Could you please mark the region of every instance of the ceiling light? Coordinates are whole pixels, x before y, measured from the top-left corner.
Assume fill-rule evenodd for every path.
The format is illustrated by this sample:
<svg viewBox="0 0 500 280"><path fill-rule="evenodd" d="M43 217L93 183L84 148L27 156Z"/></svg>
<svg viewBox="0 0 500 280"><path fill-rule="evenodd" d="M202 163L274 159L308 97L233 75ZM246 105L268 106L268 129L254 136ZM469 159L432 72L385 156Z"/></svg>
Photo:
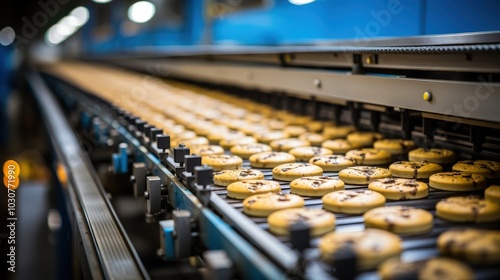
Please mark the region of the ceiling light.
<svg viewBox="0 0 500 280"><path fill-rule="evenodd" d="M140 1L136 3L135 3L129 7L128 12L128 16L131 21L138 23L144 23L148 21L155 15L156 9L155 5L153 3L146 1Z"/></svg>
<svg viewBox="0 0 500 280"><path fill-rule="evenodd" d="M16 36L15 32L13 28L9 26L7 26L0 30L0 44L4 46L8 46L8 45L12 44Z"/></svg>
<svg viewBox="0 0 500 280"><path fill-rule="evenodd" d="M290 3L296 5L303 5L308 4L316 1L314 0L289 0Z"/></svg>

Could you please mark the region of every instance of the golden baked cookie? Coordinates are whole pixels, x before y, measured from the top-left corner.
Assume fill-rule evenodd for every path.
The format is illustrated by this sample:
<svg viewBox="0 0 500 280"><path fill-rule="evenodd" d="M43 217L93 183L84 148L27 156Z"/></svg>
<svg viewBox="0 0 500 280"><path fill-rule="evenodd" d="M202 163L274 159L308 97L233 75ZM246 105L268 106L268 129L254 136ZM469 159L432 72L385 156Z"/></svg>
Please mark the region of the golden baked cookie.
<svg viewBox="0 0 500 280"><path fill-rule="evenodd" d="M309 160L309 163L311 163L320 167L326 172L327 171L339 171L345 168L350 167L356 165L356 161L353 159L344 156L338 155L322 155L318 156L315 156Z"/></svg>
<svg viewBox="0 0 500 280"><path fill-rule="evenodd" d="M441 254L461 259L470 263L484 265L498 265L500 262L500 238L500 231L496 230L485 230L469 228L453 228L443 233L438 237L437 242L438 247Z"/></svg>
<svg viewBox="0 0 500 280"><path fill-rule="evenodd" d="M441 165L435 163L431 163L426 161L419 162L405 161L396 161L388 167L394 177L408 178L419 179L428 179L432 174L443 172L443 169Z"/></svg>
<svg viewBox="0 0 500 280"><path fill-rule="evenodd" d="M290 136L289 134L283 131L279 130L272 130L270 131L264 131L258 132L253 135L257 140L257 141L261 143L268 144L273 141L283 139L289 138Z"/></svg>
<svg viewBox="0 0 500 280"><path fill-rule="evenodd" d="M283 209L292 208L299 208L304 206L304 200L299 196L291 194L265 193L251 196L247 198L243 201L243 209L244 213L252 216L265 217L269 216L273 212Z"/></svg>
<svg viewBox="0 0 500 280"><path fill-rule="evenodd" d="M378 207L384 206L386 201L384 196L376 192L369 190L341 190L339 191L331 192L322 197L323 209L336 213L357 214L361 214L371 209Z"/></svg>
<svg viewBox="0 0 500 280"><path fill-rule="evenodd" d="M430 259L417 261L408 262L402 261L399 257L395 257L381 263L378 268L378 274L382 280L412 279L419 280L439 280L446 279L469 280L474 279L474 274L468 265L462 262L450 258L436 257Z"/></svg>
<svg viewBox="0 0 500 280"><path fill-rule="evenodd" d="M415 144L414 141L410 140L396 139L384 139L374 142L373 147L376 149L388 151L390 153L394 155L397 155L404 154L415 148Z"/></svg>
<svg viewBox="0 0 500 280"><path fill-rule="evenodd" d="M370 166L355 166L349 167L344 169L339 172L339 178L347 184L365 185L368 184L374 180L379 179L388 178L392 176L391 172L388 169Z"/></svg>
<svg viewBox="0 0 500 280"><path fill-rule="evenodd" d="M221 147L217 145L196 145L198 146L194 146L190 147L190 153L198 155L203 156L220 154L224 154L224 149Z"/></svg>
<svg viewBox="0 0 500 280"><path fill-rule="evenodd" d="M291 136L289 137L298 137L298 136L307 132L307 130L305 127L296 125L287 125L283 130Z"/></svg>
<svg viewBox="0 0 500 280"><path fill-rule="evenodd" d="M392 156L389 152L383 150L379 150L370 148L364 148L358 149L348 151L345 156L356 160L357 164L362 165L377 165L386 164L391 162Z"/></svg>
<svg viewBox="0 0 500 280"><path fill-rule="evenodd" d="M427 232L433 227L433 216L429 211L407 206L389 206L387 207L380 207L369 210L363 216L365 223L365 227L370 228L377 228L400 234L419 234Z"/></svg>
<svg viewBox="0 0 500 280"><path fill-rule="evenodd" d="M219 145L223 147L225 149L229 149L234 146L237 145L243 145L247 144L256 143L257 141L254 137L248 136L243 136L245 137L235 138L224 138L220 140Z"/></svg>
<svg viewBox="0 0 500 280"><path fill-rule="evenodd" d="M270 232L279 235L289 235L291 226L298 221L304 221L310 228L311 236L319 236L327 232L332 231L335 227L335 215L329 212L319 209L297 208L292 208L288 209L280 210L269 215L267 219Z"/></svg>
<svg viewBox="0 0 500 280"><path fill-rule="evenodd" d="M358 269L370 269L375 267L382 262L392 257L399 256L403 249L401 239L396 235L386 231L375 229L365 229L364 231L356 232L345 232L339 233L333 232L327 234L321 238L318 245L320 253L322 259L330 263L334 260L335 253L339 250L344 248L347 246L352 248L358 259Z"/></svg>
<svg viewBox="0 0 500 280"><path fill-rule="evenodd" d="M419 148L409 152L409 160L417 162L422 161L426 161L435 163L442 164L452 163L455 158L455 154L453 151L445 149L438 149L434 148L430 149Z"/></svg>
<svg viewBox="0 0 500 280"><path fill-rule="evenodd" d="M306 124L307 129L312 132L318 133L322 131L324 127L333 125L333 122L323 121L311 121Z"/></svg>
<svg viewBox="0 0 500 280"><path fill-rule="evenodd" d="M322 196L328 193L335 191L344 189L344 183L339 179L335 177L315 176L310 176L294 179L290 184L290 192L296 194L304 196Z"/></svg>
<svg viewBox="0 0 500 280"><path fill-rule="evenodd" d="M465 161L460 161L454 165L453 164L452 170L455 171L466 172L481 175L488 179L493 179L500 178L500 162L484 160L463 160Z"/></svg>
<svg viewBox="0 0 500 280"><path fill-rule="evenodd" d="M308 141L297 139L299 138L284 138L286 139L275 140L271 142L269 144L274 151L283 152L287 152L294 148L305 146L310 146L310 144Z"/></svg>
<svg viewBox="0 0 500 280"><path fill-rule="evenodd" d="M280 184L276 181L260 180L245 180L232 183L227 187L227 196L231 198L240 199L244 199L253 195L271 192L275 193L279 193L281 190Z"/></svg>
<svg viewBox="0 0 500 280"><path fill-rule="evenodd" d="M319 167L315 165L308 163L287 163L274 167L272 171L273 178L277 180L288 181L292 181L298 178L308 176L319 176L323 175L323 170Z"/></svg>
<svg viewBox="0 0 500 280"><path fill-rule="evenodd" d="M474 222L478 223L495 221L500 219L500 205L484 199L474 196L461 196L457 197L449 197L439 201L436 205L436 215L442 219L454 222Z"/></svg>
<svg viewBox="0 0 500 280"><path fill-rule="evenodd" d="M304 147L299 147L291 149L289 152L291 154L295 157L297 161L309 161L312 157L322 155L331 155L332 151L328 149L324 148L317 147L311 146L302 146Z"/></svg>
<svg viewBox="0 0 500 280"><path fill-rule="evenodd" d="M252 143L248 144L238 144L231 147L230 152L234 155L239 156L244 159L248 159L251 155L257 154L263 152L270 152L273 150L272 149L269 145L260 143Z"/></svg>
<svg viewBox="0 0 500 280"><path fill-rule="evenodd" d="M383 138L382 134L374 132L353 132L347 135L347 139L349 142L362 147L367 147L372 146L373 143L377 140L379 140Z"/></svg>
<svg viewBox="0 0 500 280"><path fill-rule="evenodd" d="M494 203L499 204L500 204L500 186L496 185L490 185L485 191L485 199Z"/></svg>
<svg viewBox="0 0 500 280"><path fill-rule="evenodd" d="M221 186L227 186L232 183L239 181L248 180L259 180L264 179L264 175L261 171L250 169L235 169L233 170L223 170L214 172L213 175L214 184Z"/></svg>
<svg viewBox="0 0 500 280"><path fill-rule="evenodd" d="M283 152L263 152L261 153L255 154L249 157L250 164L252 167L265 168L273 168L277 166L282 164L295 162L295 157L289 153Z"/></svg>
<svg viewBox="0 0 500 280"><path fill-rule="evenodd" d="M486 179L481 175L473 174L465 172L443 172L434 174L429 177L429 184L432 188L449 191L468 191L484 189L486 186Z"/></svg>
<svg viewBox="0 0 500 280"><path fill-rule="evenodd" d="M241 168L243 160L239 157L238 156L228 155L223 154L221 155L211 155L203 156L202 159L202 164L204 165L208 165L210 166L216 171L227 169L237 169Z"/></svg>
<svg viewBox="0 0 500 280"><path fill-rule="evenodd" d="M310 142L312 146L319 146L325 141L325 137L321 134L312 132L307 132L298 136L299 139L302 140Z"/></svg>
<svg viewBox="0 0 500 280"><path fill-rule="evenodd" d="M325 141L320 145L324 148L330 149L335 154L344 154L349 151L355 149L360 148L360 146L356 144L353 144L348 141L344 139L335 139L331 140L327 140Z"/></svg>
<svg viewBox="0 0 500 280"><path fill-rule="evenodd" d="M210 132L207 136L211 144L219 144L219 142L223 139L232 139L241 138L245 136L246 135L242 132L234 130L229 130L225 131L215 131L211 133Z"/></svg>
<svg viewBox="0 0 500 280"><path fill-rule="evenodd" d="M427 184L422 182L417 181L414 179L392 178L385 178L383 179L379 179L372 182L368 186L369 189L377 192L383 195L389 200L405 200L418 199L422 198L427 197L429 193L429 189Z"/></svg>
<svg viewBox="0 0 500 280"><path fill-rule="evenodd" d="M209 144L209 140L205 137L203 137L197 136L197 137L190 139L184 140L183 143L184 143L186 147L190 148L196 146L207 145Z"/></svg>

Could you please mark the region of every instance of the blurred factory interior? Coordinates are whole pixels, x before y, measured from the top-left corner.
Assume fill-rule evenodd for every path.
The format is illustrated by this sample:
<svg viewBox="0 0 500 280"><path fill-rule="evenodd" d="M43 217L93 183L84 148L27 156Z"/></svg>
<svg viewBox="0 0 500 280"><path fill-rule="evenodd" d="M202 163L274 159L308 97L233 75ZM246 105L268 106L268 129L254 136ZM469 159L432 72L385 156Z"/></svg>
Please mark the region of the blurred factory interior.
<svg viewBox="0 0 500 280"><path fill-rule="evenodd" d="M191 56L206 61L245 63L279 68L287 65L302 69L351 71L349 66L322 65L319 58L306 59L296 65L289 63L295 56L287 53L313 48L315 52L337 46L353 49L352 53L364 56L363 49L374 48L374 52L391 53L391 47L420 47L412 44L447 46L457 44L468 46L481 43L498 44L500 27L500 2L493 0L376 0L370 1L321 0L111 0L7 0L2 2L0 10L0 164L12 159L18 162L20 167L20 186L17 190L17 256L16 273L9 272L6 260L1 263L0 279L70 279L88 276L78 264L79 260L72 251L71 215L68 211L66 195L60 183L56 155L37 100L32 94L33 86L26 78L35 69L50 69L52 63L63 61L102 63L132 69L130 58L146 59L151 64L134 67L150 75L162 74L161 61L154 58ZM187 270L190 265L183 262L166 265L154 254L146 256L149 246L132 240L150 278L178 277L182 276L194 279L200 276ZM426 78L452 80L473 80L472 75L493 73L493 80L499 82L498 68L489 64L487 70L453 70L424 72L426 68L405 70L409 78ZM1 206L0 252L3 260L8 252L7 229L3 225L7 218L7 188L1 188ZM110 154L102 152L100 159L101 146L86 149L93 161L109 161ZM376 75L404 75L381 69ZM181 75L176 76L174 70L173 79L177 82L191 80ZM98 175L108 172L102 165L95 165ZM155 249L160 247L155 228L153 237ZM132 222L122 221L127 232ZM209 80L201 78L194 79L202 85ZM340 56L351 52L335 49ZM481 42L474 42L475 38L488 38ZM497 50L491 64L498 60ZM447 40L444 45L439 43L440 38ZM420 62L432 64L432 59ZM417 38L431 38L428 42ZM60 99L59 105L67 100ZM68 119L75 116L68 113Z"/></svg>

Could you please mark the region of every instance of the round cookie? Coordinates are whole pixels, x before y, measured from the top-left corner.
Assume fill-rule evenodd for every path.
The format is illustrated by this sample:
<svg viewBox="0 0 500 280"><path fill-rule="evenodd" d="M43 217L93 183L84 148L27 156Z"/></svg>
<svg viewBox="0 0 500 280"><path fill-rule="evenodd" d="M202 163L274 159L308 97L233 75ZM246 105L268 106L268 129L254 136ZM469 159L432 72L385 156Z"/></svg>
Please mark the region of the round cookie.
<svg viewBox="0 0 500 280"><path fill-rule="evenodd" d="M494 203L499 204L500 204L500 186L496 185L490 185L485 191L485 199Z"/></svg>
<svg viewBox="0 0 500 280"><path fill-rule="evenodd" d="M372 182L368 185L369 189L377 192L383 195L389 200L405 200L418 199L423 198L428 196L429 190L428 185L425 183L417 181L414 179L390 178L386 178L382 179L379 179Z"/></svg>
<svg viewBox="0 0 500 280"><path fill-rule="evenodd" d="M222 131L218 130L220 131L215 131L208 134L207 137L211 144L217 144L223 139L230 139L241 138L245 136L246 135L242 132L233 130Z"/></svg>
<svg viewBox="0 0 500 280"><path fill-rule="evenodd" d="M341 190L339 191L331 192L322 197L323 209L336 213L357 214L361 214L371 209L378 207L384 206L386 200L384 196L376 192L369 190Z"/></svg>
<svg viewBox="0 0 500 280"><path fill-rule="evenodd" d="M232 183L227 187L227 196L231 198L240 199L244 199L253 195L271 192L275 193L279 193L281 190L280 184L276 181L258 180L243 180L245 181L240 181Z"/></svg>
<svg viewBox="0 0 500 280"><path fill-rule="evenodd" d="M376 149L388 151L390 153L394 155L398 155L406 153L415 148L415 144L414 141L410 140L396 139L384 139L374 142L373 147Z"/></svg>
<svg viewBox="0 0 500 280"><path fill-rule="evenodd" d="M264 179L263 173L257 170L249 169L236 169L234 170L224 170L218 171L213 173L213 179L215 185L223 186L227 186L234 182L246 180L259 180Z"/></svg>
<svg viewBox="0 0 500 280"><path fill-rule="evenodd" d="M455 228L442 233L437 240L437 244L440 252L444 255L462 259L470 263L484 265L498 265L500 262L500 231L496 230L484 230L468 228Z"/></svg>
<svg viewBox="0 0 500 280"><path fill-rule="evenodd" d="M276 211L289 208L299 208L304 206L304 200L299 196L291 194L265 193L251 196L247 198L243 201L243 209L244 213L252 216L265 217Z"/></svg>
<svg viewBox="0 0 500 280"><path fill-rule="evenodd" d="M344 183L339 179L334 177L316 176L306 177L298 178L294 180L290 183L290 192L296 194L304 196L322 196L328 193L335 191L344 189Z"/></svg>
<svg viewBox="0 0 500 280"><path fill-rule="evenodd" d="M307 141L311 143L311 145L316 146L320 146L322 142L326 141L325 140L325 138L322 134L310 132L308 132L301 134L298 138L301 140Z"/></svg>
<svg viewBox="0 0 500 280"><path fill-rule="evenodd" d="M433 174L442 172L443 170L442 166L438 164L425 161L420 162L404 161L396 161L388 167L394 177L410 178L417 179L427 179Z"/></svg>
<svg viewBox="0 0 500 280"><path fill-rule="evenodd" d="M224 138L220 140L219 145L226 149L230 149L232 147L236 145L241 145L255 143L258 141L253 137L249 136L243 136L245 137L235 138Z"/></svg>
<svg viewBox="0 0 500 280"><path fill-rule="evenodd" d="M263 152L268 152L272 151L272 149L269 145L260 143L252 143L248 144L238 144L231 147L230 152L234 155L238 156L244 159L248 159L251 155L256 154Z"/></svg>
<svg viewBox="0 0 500 280"><path fill-rule="evenodd" d="M297 208L292 208L288 209L280 210L269 215L267 219L270 232L280 235L289 235L291 226L298 221L304 221L310 228L311 236L319 236L327 232L332 231L335 227L335 215L329 212L319 209Z"/></svg>
<svg viewBox="0 0 500 280"><path fill-rule="evenodd" d="M237 169L241 168L243 160L239 157L238 156L228 155L223 154L221 155L211 155L203 156L202 159L202 164L204 165L208 165L210 166L216 171L227 169Z"/></svg>
<svg viewBox="0 0 500 280"><path fill-rule="evenodd" d="M197 137L183 141L186 147L190 148L196 146L204 145L208 145L209 144L209 140L205 137L201 137L199 136Z"/></svg>
<svg viewBox="0 0 500 280"><path fill-rule="evenodd" d="M465 172L443 172L434 174L429 177L429 184L432 188L449 191L470 191L484 189L486 186L486 179L482 175L478 175Z"/></svg>
<svg viewBox="0 0 500 280"><path fill-rule="evenodd" d="M452 170L455 171L466 172L481 175L488 179L493 179L500 178L500 162L484 160L463 160L465 161L460 161L454 165L453 164Z"/></svg>
<svg viewBox="0 0 500 280"><path fill-rule="evenodd" d="M249 157L250 164L252 167L263 168L273 168L277 166L282 164L295 162L295 157L289 153L283 152L263 152L261 153L255 154Z"/></svg>
<svg viewBox="0 0 500 280"><path fill-rule="evenodd" d="M190 147L191 149L191 153L194 154L202 156L213 155L224 154L224 150L221 146L215 145L201 145L197 146Z"/></svg>
<svg viewBox="0 0 500 280"><path fill-rule="evenodd" d="M382 139L383 137L380 133L372 132L353 132L347 135L347 141L356 145L363 147L367 147L371 146L374 142L374 141Z"/></svg>
<svg viewBox="0 0 500 280"><path fill-rule="evenodd" d="M328 126L323 129L323 135L328 139L334 139L343 138L347 136L351 132L355 131L355 127L351 126Z"/></svg>
<svg viewBox="0 0 500 280"><path fill-rule="evenodd" d="M344 169L339 172L339 178L347 184L364 185L368 184L372 181L378 179L388 178L392 176L391 172L387 169L383 168L368 166L355 166L349 167Z"/></svg>
<svg viewBox="0 0 500 280"><path fill-rule="evenodd" d="M344 139L336 139L332 140L327 140L325 141L320 145L324 148L330 149L334 154L344 154L350 150L360 148L360 146L355 144L353 144Z"/></svg>
<svg viewBox="0 0 500 280"><path fill-rule="evenodd" d="M316 156L310 159L309 162L320 167L325 171L339 171L345 168L350 167L356 165L356 161L353 159L344 156L338 155L323 155L319 156Z"/></svg>
<svg viewBox="0 0 500 280"><path fill-rule="evenodd" d="M390 206L386 207L381 207L372 209L366 212L363 216L365 223L365 227L370 228L376 228L386 230L400 234L418 234L427 232L433 227L433 216L429 211L421 209L405 206Z"/></svg>
<svg viewBox="0 0 500 280"><path fill-rule="evenodd" d="M409 262L403 262L399 257L395 257L381 263L378 268L378 274L382 280L410 279L421 280L435 280L450 279L471 280L475 278L472 271L466 264L456 260L440 257L436 257L431 259Z"/></svg>
<svg viewBox="0 0 500 280"><path fill-rule="evenodd" d="M277 180L288 181L292 181L298 178L308 176L319 176L323 175L323 170L319 167L315 165L308 163L286 163L273 168L272 172L273 178Z"/></svg>
<svg viewBox="0 0 500 280"><path fill-rule="evenodd" d="M397 256L401 253L403 248L401 239L396 235L386 231L375 229L365 229L364 231L356 232L345 232L339 233L333 232L327 234L321 238L318 245L320 253L322 259L330 263L334 261L335 254L339 249L349 249L345 247L351 247L358 259L358 268L363 269L370 269L375 267L382 262L392 257Z"/></svg>
<svg viewBox="0 0 500 280"><path fill-rule="evenodd" d="M305 146L310 146L310 144L308 141L297 139L299 138L286 138L284 139L274 140L269 144L274 151L283 152L287 152L294 148Z"/></svg>
<svg viewBox="0 0 500 280"><path fill-rule="evenodd" d="M472 196L461 196L457 197L449 197L439 201L436 205L436 215L442 219L454 222L474 222L478 223L495 221L500 219L500 205L478 197Z"/></svg>
<svg viewBox="0 0 500 280"><path fill-rule="evenodd" d="M273 141L283 139L289 138L290 136L289 134L283 131L277 130L273 130L275 131L266 131L258 132L253 135L257 140L257 141L261 143L268 144Z"/></svg>
<svg viewBox="0 0 500 280"><path fill-rule="evenodd" d="M427 161L440 164L445 164L453 162L455 158L455 154L453 151L445 149L439 149L433 148L428 150L423 148L419 148L409 152L409 160L416 162L423 161Z"/></svg>
<svg viewBox="0 0 500 280"><path fill-rule="evenodd" d="M312 157L320 155L331 155L332 151L328 149L324 148L309 146L302 146L304 147L299 147L291 149L289 152L291 154L295 157L297 161L309 161Z"/></svg>
<svg viewBox="0 0 500 280"><path fill-rule="evenodd" d="M386 164L391 162L392 156L389 152L383 150L379 150L370 148L364 148L352 150L346 153L346 157L348 157L356 160L357 164L362 165L377 165Z"/></svg>
<svg viewBox="0 0 500 280"><path fill-rule="evenodd" d="M293 125L289 125L283 129L286 134L287 132L290 136L291 137L298 137L298 136L307 132L307 130L305 127L301 126Z"/></svg>

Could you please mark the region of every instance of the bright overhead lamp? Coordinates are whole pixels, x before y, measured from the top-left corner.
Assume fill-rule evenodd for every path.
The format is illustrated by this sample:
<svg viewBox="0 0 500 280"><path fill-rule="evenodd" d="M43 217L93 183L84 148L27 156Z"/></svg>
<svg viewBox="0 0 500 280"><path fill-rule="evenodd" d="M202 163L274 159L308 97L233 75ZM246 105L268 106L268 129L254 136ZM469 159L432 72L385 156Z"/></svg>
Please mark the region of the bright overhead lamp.
<svg viewBox="0 0 500 280"><path fill-rule="evenodd" d="M154 4L148 1L139 1L130 6L128 10L128 18L132 21L138 23L144 23L148 21L154 16L156 12L156 8Z"/></svg>
<svg viewBox="0 0 500 280"><path fill-rule="evenodd" d="M0 45L7 46L8 46L13 43L14 40L16 36L15 32L13 28L9 26L7 26L0 30Z"/></svg>
<svg viewBox="0 0 500 280"><path fill-rule="evenodd" d="M289 0L290 3L296 5L302 5L309 4L316 1L317 0Z"/></svg>

